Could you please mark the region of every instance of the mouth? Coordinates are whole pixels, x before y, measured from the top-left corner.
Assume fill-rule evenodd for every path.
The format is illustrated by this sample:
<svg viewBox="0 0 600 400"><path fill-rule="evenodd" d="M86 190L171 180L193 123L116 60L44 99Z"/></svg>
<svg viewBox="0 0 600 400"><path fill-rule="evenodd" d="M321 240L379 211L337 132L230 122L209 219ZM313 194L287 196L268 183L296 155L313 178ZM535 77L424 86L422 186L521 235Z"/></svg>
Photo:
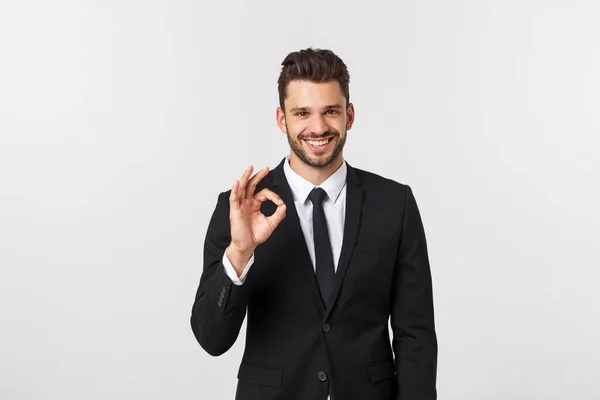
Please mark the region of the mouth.
<svg viewBox="0 0 600 400"><path fill-rule="evenodd" d="M303 139L303 140L312 151L316 153L322 153L326 151L330 146L330 145L333 141L334 137L330 137L328 138L316 140L312 139Z"/></svg>

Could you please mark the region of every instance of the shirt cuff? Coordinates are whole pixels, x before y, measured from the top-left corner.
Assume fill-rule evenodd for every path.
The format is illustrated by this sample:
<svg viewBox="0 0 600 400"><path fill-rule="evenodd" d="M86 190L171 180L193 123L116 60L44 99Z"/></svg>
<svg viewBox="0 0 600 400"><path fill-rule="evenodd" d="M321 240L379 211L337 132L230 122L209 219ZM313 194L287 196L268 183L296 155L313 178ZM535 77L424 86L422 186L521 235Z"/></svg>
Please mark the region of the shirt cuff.
<svg viewBox="0 0 600 400"><path fill-rule="evenodd" d="M254 255L253 253L248 263L242 273L240 277L237 276L237 273L231 263L226 254L224 253L222 262L226 273L233 283L234 284L239 286L244 283L248 272L254 261Z"/></svg>

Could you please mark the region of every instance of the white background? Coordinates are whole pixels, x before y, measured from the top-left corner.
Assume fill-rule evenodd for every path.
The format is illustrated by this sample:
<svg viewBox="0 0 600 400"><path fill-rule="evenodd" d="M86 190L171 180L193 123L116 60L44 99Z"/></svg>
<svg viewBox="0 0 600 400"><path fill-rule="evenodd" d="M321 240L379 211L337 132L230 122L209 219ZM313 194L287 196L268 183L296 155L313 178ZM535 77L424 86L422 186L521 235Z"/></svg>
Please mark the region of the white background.
<svg viewBox="0 0 600 400"><path fill-rule="evenodd" d="M482 0L398 2L315 1L205 2L196 0L110 1L0 1L0 398L8 400L185 399L233 399L244 334L230 351L217 359L206 354L195 341L189 325L190 310L202 268L202 242L219 192L227 190L248 164L274 167L288 152L287 140L275 125L276 83L282 59L290 52L311 46L333 49L349 66L356 119L344 153L350 164L411 185L421 209L430 249L440 350L438 377L439 398L452 400L513 399L599 399L600 355L599 159L600 109L600 2L571 0L505 1Z"/></svg>

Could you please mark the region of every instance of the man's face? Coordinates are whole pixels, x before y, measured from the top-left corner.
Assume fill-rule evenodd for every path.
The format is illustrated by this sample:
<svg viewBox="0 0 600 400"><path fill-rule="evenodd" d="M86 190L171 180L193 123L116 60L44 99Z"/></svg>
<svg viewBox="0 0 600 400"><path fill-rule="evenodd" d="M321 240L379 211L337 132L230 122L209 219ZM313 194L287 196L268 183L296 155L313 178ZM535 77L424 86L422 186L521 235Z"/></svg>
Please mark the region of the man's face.
<svg viewBox="0 0 600 400"><path fill-rule="evenodd" d="M283 132L287 134L290 147L297 157L304 163L315 168L325 168L342 156L342 152L346 139L347 130L351 128L354 118L354 109L352 103L346 108L346 101L338 82L333 81L318 83L307 81L291 81L288 86L287 97L284 102L285 114L279 108L277 115L278 124Z"/></svg>

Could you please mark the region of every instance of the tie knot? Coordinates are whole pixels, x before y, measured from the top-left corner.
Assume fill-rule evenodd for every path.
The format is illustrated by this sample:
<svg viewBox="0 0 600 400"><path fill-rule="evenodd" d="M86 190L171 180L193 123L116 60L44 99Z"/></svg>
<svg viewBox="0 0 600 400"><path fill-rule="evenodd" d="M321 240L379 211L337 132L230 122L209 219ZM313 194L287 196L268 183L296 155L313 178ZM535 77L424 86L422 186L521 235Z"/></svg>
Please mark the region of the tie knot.
<svg viewBox="0 0 600 400"><path fill-rule="evenodd" d="M327 194L324 189L320 188L314 188L310 193L308 197L309 197L313 204L322 204L323 201L327 195Z"/></svg>

